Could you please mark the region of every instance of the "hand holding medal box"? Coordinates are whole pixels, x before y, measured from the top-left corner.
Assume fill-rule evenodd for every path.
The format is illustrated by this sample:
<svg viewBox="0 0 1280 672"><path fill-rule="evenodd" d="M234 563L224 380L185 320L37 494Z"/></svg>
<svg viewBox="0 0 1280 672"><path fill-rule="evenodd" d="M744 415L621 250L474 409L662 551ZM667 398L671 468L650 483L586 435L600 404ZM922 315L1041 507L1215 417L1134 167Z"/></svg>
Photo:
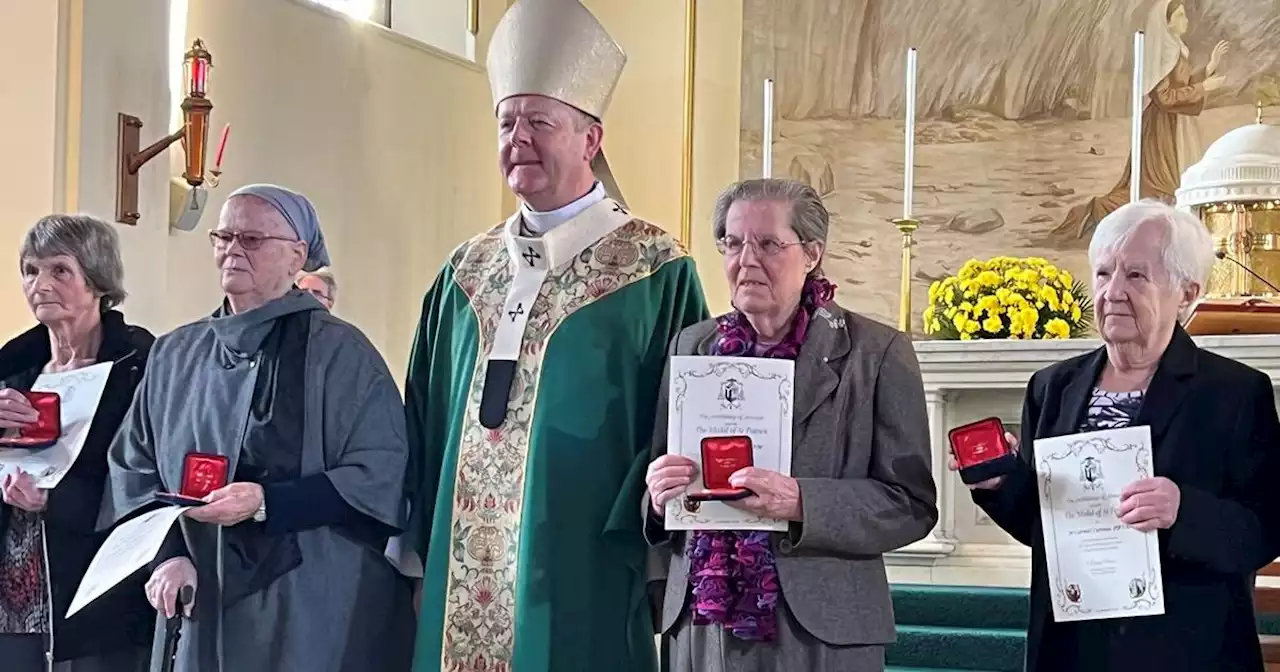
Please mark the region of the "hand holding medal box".
<svg viewBox="0 0 1280 672"><path fill-rule="evenodd" d="M745 435L706 437L701 440L702 461L700 470L705 490L688 492L685 497L691 501L734 501L743 499L753 494L751 490L744 488L736 488L730 485L729 480L734 473L744 468L753 466L753 443L750 437Z"/></svg>
<svg viewBox="0 0 1280 672"><path fill-rule="evenodd" d="M200 506L205 504L204 498L214 491L227 485L229 468L229 460L226 456L200 453L189 453L184 457L183 474L179 493L162 492L156 495L156 500L168 504L180 506Z"/></svg>
<svg viewBox="0 0 1280 672"><path fill-rule="evenodd" d="M21 393L36 411L38 417L34 423L21 428L5 432L0 438L0 447L38 450L54 446L62 436L61 397L57 392L25 391Z"/></svg>
<svg viewBox="0 0 1280 672"><path fill-rule="evenodd" d="M788 520L768 518L737 505L757 493L730 483L732 475L753 468L790 476L795 376L793 360L707 356L672 356L669 367L667 453L683 457L698 470L681 494L665 503L663 521L666 530L746 530L787 531Z"/></svg>
<svg viewBox="0 0 1280 672"><path fill-rule="evenodd" d="M949 433L949 439L953 455L959 468L959 472L962 482L966 484L975 484L1011 473L1019 459L1005 438L1006 431L999 418L991 417L952 429Z"/></svg>

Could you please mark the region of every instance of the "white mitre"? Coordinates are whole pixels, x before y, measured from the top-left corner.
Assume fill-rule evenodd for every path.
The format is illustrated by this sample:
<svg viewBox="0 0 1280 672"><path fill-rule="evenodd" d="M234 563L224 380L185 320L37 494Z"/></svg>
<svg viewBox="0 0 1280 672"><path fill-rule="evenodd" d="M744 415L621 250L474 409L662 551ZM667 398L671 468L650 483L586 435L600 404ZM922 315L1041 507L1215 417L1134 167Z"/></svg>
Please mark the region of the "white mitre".
<svg viewBox="0 0 1280 672"><path fill-rule="evenodd" d="M503 99L519 95L541 95L561 101L599 120L603 119L626 62L626 55L595 17L577 0L519 0L510 7L497 26L490 42L486 62L495 111ZM592 162L593 173L613 199L626 205L601 149Z"/></svg>

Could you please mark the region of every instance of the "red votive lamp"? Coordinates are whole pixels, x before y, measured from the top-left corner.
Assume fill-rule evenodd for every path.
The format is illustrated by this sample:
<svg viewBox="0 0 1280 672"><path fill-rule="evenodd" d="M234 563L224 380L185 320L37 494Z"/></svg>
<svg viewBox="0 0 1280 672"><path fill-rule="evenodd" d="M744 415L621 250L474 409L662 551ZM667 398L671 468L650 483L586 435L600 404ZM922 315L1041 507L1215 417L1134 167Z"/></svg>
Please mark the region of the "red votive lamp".
<svg viewBox="0 0 1280 672"><path fill-rule="evenodd" d="M196 39L191 49L185 55L185 67L188 97L204 98L206 94L209 72L212 66L211 56L201 39Z"/></svg>

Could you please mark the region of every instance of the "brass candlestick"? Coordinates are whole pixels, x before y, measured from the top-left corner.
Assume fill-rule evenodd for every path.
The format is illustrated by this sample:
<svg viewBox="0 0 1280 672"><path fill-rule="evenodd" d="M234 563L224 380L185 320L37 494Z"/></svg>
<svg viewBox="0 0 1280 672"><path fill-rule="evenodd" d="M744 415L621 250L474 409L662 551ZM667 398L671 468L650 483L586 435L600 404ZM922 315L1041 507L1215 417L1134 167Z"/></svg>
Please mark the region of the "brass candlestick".
<svg viewBox="0 0 1280 672"><path fill-rule="evenodd" d="M914 243L913 234L918 228L920 224L919 220L908 218L902 218L891 220L902 236L901 271L899 329L906 334L911 334L911 249Z"/></svg>

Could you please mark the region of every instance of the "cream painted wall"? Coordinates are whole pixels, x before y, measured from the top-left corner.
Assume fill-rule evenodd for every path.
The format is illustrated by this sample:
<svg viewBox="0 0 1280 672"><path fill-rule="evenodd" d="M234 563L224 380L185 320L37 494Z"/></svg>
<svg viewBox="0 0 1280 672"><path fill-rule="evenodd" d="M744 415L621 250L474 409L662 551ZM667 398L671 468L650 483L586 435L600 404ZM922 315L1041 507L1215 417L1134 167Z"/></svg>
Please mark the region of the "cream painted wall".
<svg viewBox="0 0 1280 672"><path fill-rule="evenodd" d="M583 0L624 50L629 58L605 121L605 151L631 210L679 236L681 225L681 166L683 150L685 17L687 0L654 0L642 3L625 0ZM697 38L695 68L692 238L689 244L714 313L728 310L728 291L710 229L711 215L717 193L738 177L738 133L742 21L742 3L725 0L697 2Z"/></svg>
<svg viewBox="0 0 1280 672"><path fill-rule="evenodd" d="M65 3L48 0L41 2L0 2L0 48L8 57L0 58L0 115L5 128L0 134L0 180L4 196L0 206L0 339L15 333L31 325L31 318L21 294L16 253L23 234L36 219L59 206L62 199L60 162L57 150L60 97L59 84L62 52L59 46L59 35L67 20Z"/></svg>
<svg viewBox="0 0 1280 672"><path fill-rule="evenodd" d="M214 105L212 143L225 122L232 124L219 187L211 191L207 210L196 232L168 230L170 156L156 159L142 169L142 220L137 227L120 226L131 298L124 306L129 317L159 333L212 311L220 297L206 231L216 223L217 209L234 188L255 181L277 182L308 194L319 210L342 291L336 313L358 325L380 349L397 378L404 372L422 297L451 247L500 219L501 185L495 171L487 79L480 67L376 26L354 21L311 4L290 0L188 0L188 39L203 38L215 59L208 92ZM168 0L116 0L82 3L84 31L81 109L76 126L80 135L76 208L108 217L114 213L116 114L122 110L144 119L144 144L167 132L173 102L168 89ZM502 8L489 8L482 14L482 26L494 26Z"/></svg>
<svg viewBox="0 0 1280 672"><path fill-rule="evenodd" d="M316 200L343 290L337 312L365 330L398 375L403 371L420 300L450 248L508 213L514 205L495 168L493 121L486 76L480 67L375 26L355 22L299 0L187 0L188 39L202 36L215 57L209 95L214 103L213 138L227 121L232 124L222 185L213 191L199 232L168 230L168 177L174 156L158 158L141 170L143 219L137 227L120 226L131 297L124 307L130 318L159 333L209 312L220 296L205 235L226 193L251 181L274 181L302 190ZM26 100L0 113L23 124L24 133L7 136L11 156L26 157L2 167L10 193L0 230L13 244L34 218L60 205L109 217L114 213L116 114L122 111L142 117L144 143L171 129L169 0L60 1L56 3L0 3L0 30L7 30L4 46L21 45L23 59L2 59L6 100ZM607 121L606 147L629 201L640 214L680 232L684 1L586 0L631 57ZM715 194L736 176L741 20L740 2L701 2L699 6L692 246L714 310L728 307L724 281L708 229ZM10 333L30 323L14 282L0 287L0 330ZM506 2L482 2L480 56Z"/></svg>
<svg viewBox="0 0 1280 672"><path fill-rule="evenodd" d="M283 0L190 0L188 38L203 37L216 60L209 93L215 105L215 129L230 121L232 128L224 162L223 184L209 199L215 209L235 186L258 181L274 181L309 194L322 216L335 272L342 287L336 313L360 326L383 353L397 376L404 371L422 297L449 251L464 239L500 220L500 184L494 168L492 118L485 115L489 98L487 79L480 67L367 23L354 22L308 4ZM207 311L217 296L207 239L201 234L172 235L168 275L173 291L199 299L193 308Z"/></svg>

